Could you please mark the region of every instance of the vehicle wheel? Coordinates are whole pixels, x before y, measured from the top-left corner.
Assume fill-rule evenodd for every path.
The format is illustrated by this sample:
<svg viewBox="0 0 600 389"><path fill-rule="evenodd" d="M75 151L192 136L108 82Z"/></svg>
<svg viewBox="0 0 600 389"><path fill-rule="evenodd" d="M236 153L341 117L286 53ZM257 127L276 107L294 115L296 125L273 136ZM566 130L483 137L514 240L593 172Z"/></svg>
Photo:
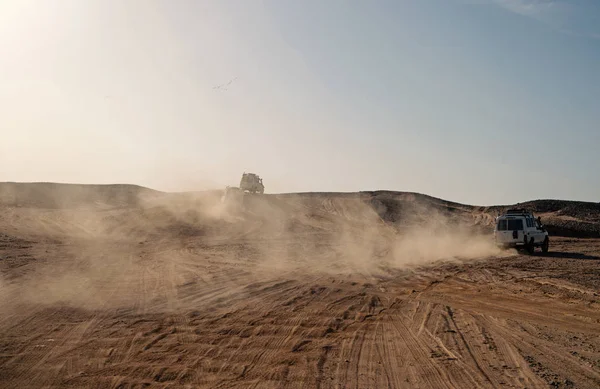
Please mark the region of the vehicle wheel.
<svg viewBox="0 0 600 389"><path fill-rule="evenodd" d="M544 253L548 253L549 249L549 239L550 238L546 237L542 245L542 252Z"/></svg>
<svg viewBox="0 0 600 389"><path fill-rule="evenodd" d="M532 237L528 244L526 244L526 249L529 254L533 254L535 250L535 246L533 238Z"/></svg>

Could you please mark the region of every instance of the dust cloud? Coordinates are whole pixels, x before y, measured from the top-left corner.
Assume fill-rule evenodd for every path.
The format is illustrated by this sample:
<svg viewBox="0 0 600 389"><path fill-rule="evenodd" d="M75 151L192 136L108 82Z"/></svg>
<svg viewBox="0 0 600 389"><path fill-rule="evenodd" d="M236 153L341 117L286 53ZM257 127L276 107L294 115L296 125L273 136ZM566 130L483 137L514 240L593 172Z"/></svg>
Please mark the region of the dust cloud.
<svg viewBox="0 0 600 389"><path fill-rule="evenodd" d="M6 214L1 221L6 227L38 242L40 263L32 271L24 273L18 282L18 301L30 304L62 304L89 309L128 307L157 310L179 309L187 303L180 298L189 285L201 285L206 296L243 298L247 285L279 278L310 274L385 276L392 269L412 268L446 260L465 261L501 254L489 236L474 233L468 218L458 219L447 216L433 208L410 203L410 211L393 223L384 221L380 210L358 195L313 194L299 195L245 195L236 202L223 201L223 191L213 191L171 194L114 187L114 193L84 188L69 192L55 189L49 201L38 192L28 194L31 205ZM36 202L44 203L44 207L34 207ZM193 303L209 302L209 297Z"/></svg>
<svg viewBox="0 0 600 389"><path fill-rule="evenodd" d="M410 210L404 218L392 224L385 222L375 208L359 197L334 198L325 196L317 201L317 213L314 199L309 200L296 198L286 199L285 208L274 206L275 202L261 203L259 209L265 223L280 242L287 242L287 250L266 249L258 244L255 248L261 252L260 268L265 271L319 272L333 274L385 275L389 270L430 265L442 261L461 262L511 254L497 248L490 236L475 228L472 217L455 218L445 215L434 208L415 203L410 205ZM321 228L317 231L308 232L296 227L303 222L306 226ZM309 210L313 219L302 217L303 212L293 213L298 210Z"/></svg>
<svg viewBox="0 0 600 389"><path fill-rule="evenodd" d="M476 229L474 225L463 219L453 218L444 215L435 209L420 207L420 215L426 215L424 219L419 222L414 221L408 223L404 233L395 240L393 247L394 264L397 266L408 265L431 264L436 262L452 260L461 262L495 256L507 255L507 252L498 248L489 234L483 234Z"/></svg>

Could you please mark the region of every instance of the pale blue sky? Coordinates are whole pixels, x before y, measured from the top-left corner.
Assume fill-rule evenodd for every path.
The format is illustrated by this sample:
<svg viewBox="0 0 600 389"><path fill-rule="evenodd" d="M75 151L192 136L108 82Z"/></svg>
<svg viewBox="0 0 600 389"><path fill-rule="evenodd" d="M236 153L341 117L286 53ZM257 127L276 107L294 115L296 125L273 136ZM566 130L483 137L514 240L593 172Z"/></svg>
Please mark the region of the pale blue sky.
<svg viewBox="0 0 600 389"><path fill-rule="evenodd" d="M0 181L45 181L95 183L133 183L164 190L197 190L238 184L242 171L258 172L264 179L267 192L389 190L415 191L455 201L485 205L548 198L600 201L600 1L558 1L528 0L261 1L15 0L0 2L0 130ZM213 89L234 79L227 89Z"/></svg>

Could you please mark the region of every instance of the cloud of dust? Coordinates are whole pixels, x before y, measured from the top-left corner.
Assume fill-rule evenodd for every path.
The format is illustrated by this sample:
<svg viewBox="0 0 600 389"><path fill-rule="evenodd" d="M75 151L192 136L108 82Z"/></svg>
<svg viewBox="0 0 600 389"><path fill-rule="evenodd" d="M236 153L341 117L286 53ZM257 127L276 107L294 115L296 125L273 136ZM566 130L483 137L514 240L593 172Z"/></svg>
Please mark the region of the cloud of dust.
<svg viewBox="0 0 600 389"><path fill-rule="evenodd" d="M491 236L482 235L464 221L452 221L432 209L430 219L421 224L413 225L406 229L404 233L397 238L393 244L393 262L394 266L431 264L446 260L465 261L503 255L503 251L496 247Z"/></svg>
<svg viewBox="0 0 600 389"><path fill-rule="evenodd" d="M20 279L21 301L35 304L66 304L88 309L132 307L142 312L148 309L175 309L183 304L181 297L188 288L206 288L206 296L243 298L245 287L251 283L311 273L385 275L392 269L426 265L445 260L466 261L502 254L494 245L491 237L474 233L468 214L457 217L442 212L435 207L414 202L393 222L384 222L387 208L374 206L361 194L245 195L232 202L222 202L222 191L179 193L143 192L123 194L115 187L115 193L86 190L76 195L78 207L64 201L52 200L53 208L21 208L12 222L38 241L52 240L46 244L45 261ZM192 300L197 304L207 300Z"/></svg>
<svg viewBox="0 0 600 389"><path fill-rule="evenodd" d="M474 217L467 213L455 216L445 214L431 205L414 202L408 204L402 217L393 223L384 222L380 213L386 213L385 209L378 209L358 195L324 195L309 200L291 196L286 204L292 210L274 206L274 202L270 201L271 208L263 206L262 213L266 223L276 226L277 238L288 249L278 250L261 248L260 270L274 273L287 271L300 273L321 272L331 274L347 274L384 275L391 269L430 265L442 261L468 261L507 254L495 246L490 235L482 235L473 224ZM305 223L302 227L321 227L317 233L308 228L304 232L288 228L295 223ZM313 216L303 218L307 211Z"/></svg>
<svg viewBox="0 0 600 389"><path fill-rule="evenodd" d="M202 277L185 267L195 267L195 252L187 248L191 243L219 235L225 238L236 235L235 220L239 217L221 200L221 191L178 193L148 192L144 190L133 192L126 186L98 186L94 189L87 186L36 185L26 186L11 199L13 210L4 222L14 228L14 232L44 246L44 250L33 270L18 278L19 302L33 304L62 304L89 309L134 305L142 307L151 303L166 310L176 298L178 286ZM210 256L202 254L197 273L202 273L202 265Z"/></svg>

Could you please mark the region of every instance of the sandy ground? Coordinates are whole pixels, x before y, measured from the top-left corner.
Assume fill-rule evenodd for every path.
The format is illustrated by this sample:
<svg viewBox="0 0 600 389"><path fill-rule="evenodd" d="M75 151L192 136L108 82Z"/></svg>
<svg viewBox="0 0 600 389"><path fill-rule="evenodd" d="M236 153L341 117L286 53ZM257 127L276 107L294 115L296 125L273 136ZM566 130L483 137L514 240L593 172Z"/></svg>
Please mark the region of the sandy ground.
<svg viewBox="0 0 600 389"><path fill-rule="evenodd" d="M29 207L4 207L0 214L0 388L72 387L125 388L134 387L283 388L600 388L600 240L552 237L551 254L522 255L514 251L498 252L489 242L490 237L474 237L454 229L437 230L430 226L399 234L367 208L350 200L313 196L309 199L276 198L248 203L242 211L225 211L221 205L189 202L114 208L98 204L86 209L53 209Z"/></svg>

